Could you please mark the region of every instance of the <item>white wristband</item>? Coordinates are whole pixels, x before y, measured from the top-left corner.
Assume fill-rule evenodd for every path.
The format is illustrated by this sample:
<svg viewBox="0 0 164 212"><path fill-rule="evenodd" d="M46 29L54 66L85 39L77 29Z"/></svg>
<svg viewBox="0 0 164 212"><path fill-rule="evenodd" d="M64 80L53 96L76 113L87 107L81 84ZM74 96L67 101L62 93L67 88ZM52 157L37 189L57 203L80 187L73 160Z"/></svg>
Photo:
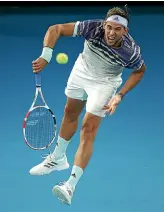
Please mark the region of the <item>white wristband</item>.
<svg viewBox="0 0 164 212"><path fill-rule="evenodd" d="M40 57L44 59L49 63L52 57L53 49L52 49L48 47L44 47L42 51L42 53Z"/></svg>

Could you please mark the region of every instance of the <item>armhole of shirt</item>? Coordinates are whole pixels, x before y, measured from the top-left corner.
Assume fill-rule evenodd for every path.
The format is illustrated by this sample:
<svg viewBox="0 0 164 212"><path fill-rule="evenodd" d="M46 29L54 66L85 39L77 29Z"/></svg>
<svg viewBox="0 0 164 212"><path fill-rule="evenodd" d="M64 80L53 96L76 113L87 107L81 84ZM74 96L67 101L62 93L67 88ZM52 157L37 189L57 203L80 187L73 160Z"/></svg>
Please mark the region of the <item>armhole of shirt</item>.
<svg viewBox="0 0 164 212"><path fill-rule="evenodd" d="M138 68L134 70L136 71L140 70L140 69L144 63L144 61L142 61L142 62Z"/></svg>
<svg viewBox="0 0 164 212"><path fill-rule="evenodd" d="M80 22L78 20L75 24L73 33L72 37L76 37L77 35L78 26Z"/></svg>

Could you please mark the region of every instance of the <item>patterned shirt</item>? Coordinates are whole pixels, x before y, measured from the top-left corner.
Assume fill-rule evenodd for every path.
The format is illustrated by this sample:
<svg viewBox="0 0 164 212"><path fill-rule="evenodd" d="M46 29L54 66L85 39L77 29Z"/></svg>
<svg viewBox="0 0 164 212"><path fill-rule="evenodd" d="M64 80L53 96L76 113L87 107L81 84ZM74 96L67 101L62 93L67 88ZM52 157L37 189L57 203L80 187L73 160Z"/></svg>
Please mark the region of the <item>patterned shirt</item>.
<svg viewBox="0 0 164 212"><path fill-rule="evenodd" d="M103 20L87 20L80 22L76 22L74 30L73 36L84 37L85 39L84 47L83 51L81 55L83 65L89 74L95 77L120 77L125 67L126 68L132 69L139 70L145 61L143 60L140 52L140 48L129 34L124 35L121 47L117 48L112 48L111 46L107 45L104 39Z"/></svg>

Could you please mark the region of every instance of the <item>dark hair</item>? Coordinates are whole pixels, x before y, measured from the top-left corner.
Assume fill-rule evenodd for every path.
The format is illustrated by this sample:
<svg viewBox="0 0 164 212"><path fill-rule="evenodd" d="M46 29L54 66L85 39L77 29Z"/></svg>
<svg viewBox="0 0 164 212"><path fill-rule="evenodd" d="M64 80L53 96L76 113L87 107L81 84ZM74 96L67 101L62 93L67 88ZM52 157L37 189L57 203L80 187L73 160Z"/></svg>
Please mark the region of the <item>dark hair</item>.
<svg viewBox="0 0 164 212"><path fill-rule="evenodd" d="M129 24L129 9L126 4L124 7L124 9L123 9L119 7L114 7L109 10L106 15L105 20L109 17L113 15L118 15L127 19L127 20Z"/></svg>

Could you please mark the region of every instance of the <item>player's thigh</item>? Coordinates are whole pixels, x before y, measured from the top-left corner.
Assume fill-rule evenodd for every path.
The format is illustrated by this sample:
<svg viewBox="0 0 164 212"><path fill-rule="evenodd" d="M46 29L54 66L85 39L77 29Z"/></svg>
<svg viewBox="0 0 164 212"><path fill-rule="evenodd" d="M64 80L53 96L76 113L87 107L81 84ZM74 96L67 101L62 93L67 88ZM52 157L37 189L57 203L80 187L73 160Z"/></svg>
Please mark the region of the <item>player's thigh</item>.
<svg viewBox="0 0 164 212"><path fill-rule="evenodd" d="M72 71L68 79L66 89L65 87L65 92L66 96L70 98L79 100L83 101L87 100L87 94L85 90L85 85L86 81L80 76L76 73L77 67L75 67Z"/></svg>
<svg viewBox="0 0 164 212"><path fill-rule="evenodd" d="M65 107L65 113L70 114L73 116L78 117L82 111L86 103L87 95L84 89L78 86L73 84L69 84L69 86L68 84L65 90L65 93L67 97L67 101Z"/></svg>
<svg viewBox="0 0 164 212"><path fill-rule="evenodd" d="M65 93L67 97L67 101L65 109L65 112L70 113L74 113L75 115L79 115L84 107L86 103L87 98L87 94L84 88L85 83L84 79L77 75L76 72L72 72L68 80L67 85L65 89Z"/></svg>
<svg viewBox="0 0 164 212"><path fill-rule="evenodd" d="M67 98L66 104L65 106L65 110L64 110L66 114L70 115L76 118L77 117L79 116L83 109L86 103L86 101L83 101L81 100L68 97Z"/></svg>
<svg viewBox="0 0 164 212"><path fill-rule="evenodd" d="M87 92L88 96L86 107L86 111L94 115L101 117L105 117L105 111L102 109L104 105L106 105L109 101L115 94L116 92L116 88L113 86L107 86L102 89L89 88Z"/></svg>

